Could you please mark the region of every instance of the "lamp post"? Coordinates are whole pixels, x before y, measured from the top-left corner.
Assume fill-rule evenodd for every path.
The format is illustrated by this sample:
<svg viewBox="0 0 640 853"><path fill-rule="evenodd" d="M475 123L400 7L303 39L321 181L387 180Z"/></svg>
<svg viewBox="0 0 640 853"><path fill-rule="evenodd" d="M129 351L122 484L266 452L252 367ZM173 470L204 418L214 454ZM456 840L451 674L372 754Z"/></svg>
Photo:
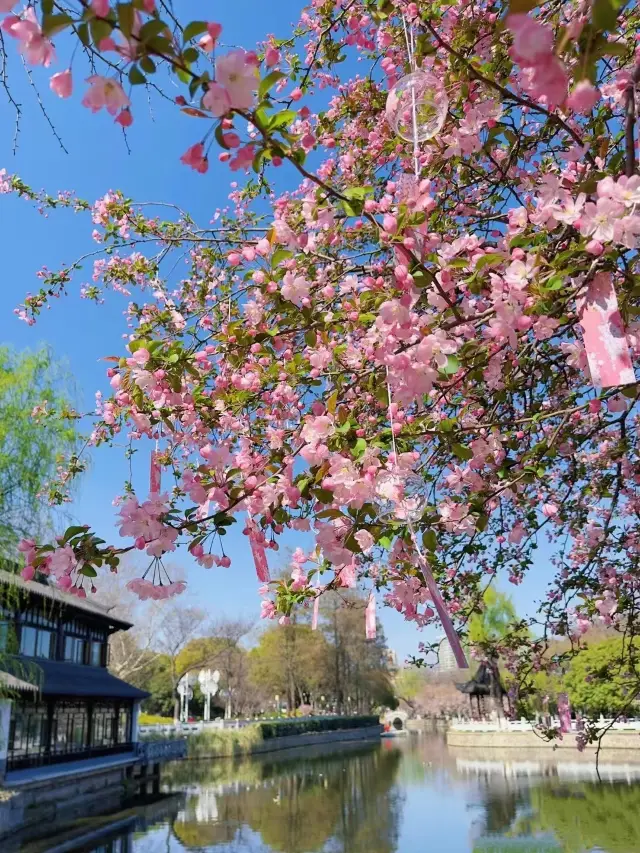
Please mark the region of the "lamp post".
<svg viewBox="0 0 640 853"><path fill-rule="evenodd" d="M193 691L192 687L195 682L195 674L188 672L182 676L178 684L177 688L180 698L180 721L184 723L188 722L188 706L189 700L193 698Z"/></svg>
<svg viewBox="0 0 640 853"><path fill-rule="evenodd" d="M214 671L208 670L201 670L198 675L198 679L201 691L205 699L204 708L204 721L209 722L211 718L211 699L218 691L219 687L220 673L216 670Z"/></svg>

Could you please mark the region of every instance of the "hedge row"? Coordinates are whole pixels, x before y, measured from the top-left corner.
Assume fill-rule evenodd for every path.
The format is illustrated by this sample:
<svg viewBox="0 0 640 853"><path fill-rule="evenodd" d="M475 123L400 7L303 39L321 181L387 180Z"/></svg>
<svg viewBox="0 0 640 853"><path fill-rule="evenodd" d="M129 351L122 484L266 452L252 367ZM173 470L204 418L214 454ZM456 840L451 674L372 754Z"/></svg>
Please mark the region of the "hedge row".
<svg viewBox="0 0 640 853"><path fill-rule="evenodd" d="M306 719L259 723L263 739L267 739L312 733L368 727L379 725L379 716L358 716L354 717L338 716L321 717Z"/></svg>

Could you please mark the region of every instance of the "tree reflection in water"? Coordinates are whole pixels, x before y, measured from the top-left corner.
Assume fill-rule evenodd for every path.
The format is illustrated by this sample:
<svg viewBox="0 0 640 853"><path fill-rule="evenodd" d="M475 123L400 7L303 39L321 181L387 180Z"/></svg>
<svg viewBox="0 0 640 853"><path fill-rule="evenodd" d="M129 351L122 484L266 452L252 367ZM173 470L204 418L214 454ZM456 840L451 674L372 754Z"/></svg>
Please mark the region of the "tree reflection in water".
<svg viewBox="0 0 640 853"><path fill-rule="evenodd" d="M281 853L313 853L327 847L337 853L359 851L370 853L393 853L397 848L401 793L394 785L401 756L397 750L382 750L376 744L337 751L331 754L283 756L261 761L233 763L215 762L190 766L186 808L173 821L173 833L186 849L215 850L216 846L228 844L252 831L258 835L267 849ZM183 788L185 782L180 777L184 767L177 767L169 783Z"/></svg>

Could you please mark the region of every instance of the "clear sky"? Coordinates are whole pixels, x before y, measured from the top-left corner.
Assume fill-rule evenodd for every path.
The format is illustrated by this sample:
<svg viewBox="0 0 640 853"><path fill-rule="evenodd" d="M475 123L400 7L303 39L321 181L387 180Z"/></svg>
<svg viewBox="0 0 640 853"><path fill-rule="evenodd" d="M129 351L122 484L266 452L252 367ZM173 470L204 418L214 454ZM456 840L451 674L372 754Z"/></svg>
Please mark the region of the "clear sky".
<svg viewBox="0 0 640 853"><path fill-rule="evenodd" d="M14 113L0 89L0 167L19 175L30 185L52 193L65 188L92 202L110 189L119 189L136 201L171 201L188 210L201 225L207 225L217 207L225 207L233 174L213 158L208 173L204 177L178 163L180 155L203 135L201 120L184 116L172 105L154 98L148 107L144 93L138 89L134 103L134 126L128 130L129 154L120 129L106 113L91 114L79 104L83 85L80 65L74 71L76 91L70 100L61 101L48 90L49 74L66 67L70 57L61 46L56 66L49 70L35 69L32 76L48 113L69 154L63 152L53 136L15 51L15 44L9 43L9 83L14 99L23 105L17 151L13 153ZM69 295L46 312L34 327L28 327L11 313L27 292L40 286L34 274L43 266L55 269L97 248L90 238L92 227L89 216L59 210L44 217L30 203L4 195L0 199L0 343L9 343L20 349L47 342L58 358L65 360L78 388L78 404L86 410L93 409L95 390L109 393L102 356L121 353L126 326L122 313L127 300L116 294L107 294L106 304L98 307L79 298L80 284L90 280L91 266L87 265L69 287ZM183 549L172 562L185 567L189 583L188 601L207 608L213 617L241 615L258 619L259 607L255 574L245 538L239 531L228 536L232 568L207 571L194 565ZM222 22L224 45L252 48L270 32L281 38L288 36L303 4L300 0L237 0L230 2L178 2L178 15ZM116 450L102 449L95 452L71 510L78 522L92 524L103 538L118 542L112 498L121 491L126 472L122 454ZM401 659L415 651L419 640L433 640L434 630L423 635L387 607L379 611L391 647ZM540 598L550 570L542 563L528 583L513 591L520 612L530 612L534 600ZM148 456L135 467L134 485L146 489ZM287 544L299 544L293 536Z"/></svg>

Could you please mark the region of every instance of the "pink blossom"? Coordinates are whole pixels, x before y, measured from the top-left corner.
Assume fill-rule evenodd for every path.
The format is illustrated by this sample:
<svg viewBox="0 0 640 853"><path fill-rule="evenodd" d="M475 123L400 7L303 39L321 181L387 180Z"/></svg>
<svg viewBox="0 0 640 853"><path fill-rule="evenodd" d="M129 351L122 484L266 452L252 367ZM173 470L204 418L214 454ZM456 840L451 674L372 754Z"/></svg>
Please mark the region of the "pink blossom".
<svg viewBox="0 0 640 853"><path fill-rule="evenodd" d="M207 88L202 100L203 107L207 109L215 116L219 117L228 113L231 107L231 99L228 91L221 85L215 82L207 84Z"/></svg>
<svg viewBox="0 0 640 853"><path fill-rule="evenodd" d="M72 92L72 73L70 69L68 69L62 72L59 72L53 75L50 80L50 87L60 98L67 98L71 96Z"/></svg>
<svg viewBox="0 0 640 853"><path fill-rule="evenodd" d="M508 541L513 544L520 544L522 540L526 534L526 530L521 522L517 522L514 526L510 532L508 537Z"/></svg>
<svg viewBox="0 0 640 853"><path fill-rule="evenodd" d="M272 67L279 62L281 57L278 49L270 45L265 52L265 63L267 67Z"/></svg>
<svg viewBox="0 0 640 853"><path fill-rule="evenodd" d="M92 75L86 80L90 85L82 100L82 104L94 113L99 111L104 107L113 117L122 108L129 106L130 102L118 81L112 78L108 78L98 75Z"/></svg>
<svg viewBox="0 0 640 853"><path fill-rule="evenodd" d="M14 5L16 5L17 0L0 0L0 14L9 13L12 9Z"/></svg>
<svg viewBox="0 0 640 853"><path fill-rule="evenodd" d="M544 503L542 507L542 513L548 518L554 517L558 512L558 507L556 504L548 502L550 503Z"/></svg>
<svg viewBox="0 0 640 853"><path fill-rule="evenodd" d="M354 537L363 552L366 553L371 550L375 542L374 537L366 530L358 530L354 535Z"/></svg>
<svg viewBox="0 0 640 853"><path fill-rule="evenodd" d="M274 619L276 615L276 610L274 602L270 599L266 599L261 602L261 615L260 613L262 619Z"/></svg>
<svg viewBox="0 0 640 853"><path fill-rule="evenodd" d="M291 272L287 272L283 279L283 284L281 289L281 293L284 299L290 301L299 307L302 305L302 300L309 298L310 288L310 284L303 276L295 274Z"/></svg>
<svg viewBox="0 0 640 853"><path fill-rule="evenodd" d="M124 128L130 127L133 123L133 117L129 108L125 107L116 117L115 122Z"/></svg>
<svg viewBox="0 0 640 853"><path fill-rule="evenodd" d="M523 65L533 65L549 56L553 51L554 42L552 29L548 26L537 21L526 14L510 14L506 19L506 25L513 35L513 44L512 51L517 62Z"/></svg>
<svg viewBox="0 0 640 853"><path fill-rule="evenodd" d="M182 163L189 166L201 174L205 173L208 169L208 160L204 153L204 146L202 142L199 142L190 147L182 156L180 159Z"/></svg>
<svg viewBox="0 0 640 853"><path fill-rule="evenodd" d="M55 57L53 46L50 40L44 36L36 17L33 7L29 6L21 18L11 15L4 19L1 26L3 30L20 42L19 49L28 62L33 65L42 65L47 68Z"/></svg>
<svg viewBox="0 0 640 853"><path fill-rule="evenodd" d="M586 203L579 221L580 233L584 236L591 237L595 240L605 243L613 241L614 235L614 226L616 221L624 211L623 205L609 198L600 197L595 204L591 202Z"/></svg>
<svg viewBox="0 0 640 853"><path fill-rule="evenodd" d="M100 18L107 18L109 14L110 7L109 0L91 0L91 7L95 15Z"/></svg>
<svg viewBox="0 0 640 853"><path fill-rule="evenodd" d="M243 50L233 50L225 56L219 57L216 61L216 81L224 87L228 93L232 107L239 109L249 109L253 104L253 94L257 86L258 71L254 64L248 61L249 55Z"/></svg>
<svg viewBox="0 0 640 853"><path fill-rule="evenodd" d="M587 113L593 108L600 98L600 91L587 80L581 80L574 88L567 99L566 104L573 111L579 113Z"/></svg>

